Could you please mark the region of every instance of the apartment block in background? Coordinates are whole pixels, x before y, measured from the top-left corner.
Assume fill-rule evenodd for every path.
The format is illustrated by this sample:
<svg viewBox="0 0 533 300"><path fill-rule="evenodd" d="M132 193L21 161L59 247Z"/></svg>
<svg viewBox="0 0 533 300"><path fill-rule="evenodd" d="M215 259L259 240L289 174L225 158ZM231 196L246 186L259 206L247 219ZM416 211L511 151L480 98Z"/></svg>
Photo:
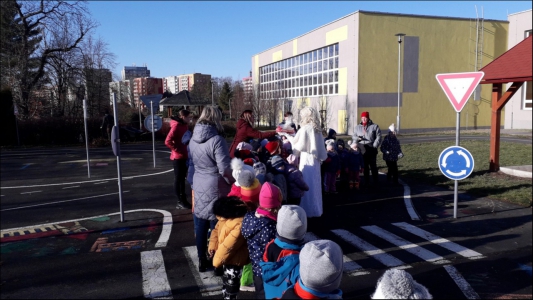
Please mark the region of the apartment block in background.
<svg viewBox="0 0 533 300"><path fill-rule="evenodd" d="M210 82L211 80L211 75L198 73L194 73L190 74L178 75L179 79L178 92L185 90L191 91L194 85L197 84L205 84Z"/></svg>
<svg viewBox="0 0 533 300"><path fill-rule="evenodd" d="M123 80L125 81L120 81L110 82L109 85L110 99L110 103L114 102L113 101L113 93L117 94L116 95L116 99L117 103L125 103L130 105L131 107L133 104L133 92L131 86L131 81L129 80Z"/></svg>
<svg viewBox="0 0 533 300"><path fill-rule="evenodd" d="M179 76L170 76L162 78L163 86L163 91L168 91L172 93L173 94L177 94L179 91Z"/></svg>
<svg viewBox="0 0 533 300"><path fill-rule="evenodd" d="M145 65L141 67L133 66L124 66L124 67L121 73L122 77L122 81L128 80L132 81L135 78L146 77L150 77L150 72L145 63Z"/></svg>
<svg viewBox="0 0 533 300"><path fill-rule="evenodd" d="M140 99L140 96L150 95L157 94L163 94L163 78L144 77L139 78L133 78L133 98L135 105L142 105L143 108L145 106Z"/></svg>
<svg viewBox="0 0 533 300"><path fill-rule="evenodd" d="M242 78L242 82L245 95L246 99L247 98L251 95L253 95L253 80L252 73L250 70L250 75L251 76Z"/></svg>

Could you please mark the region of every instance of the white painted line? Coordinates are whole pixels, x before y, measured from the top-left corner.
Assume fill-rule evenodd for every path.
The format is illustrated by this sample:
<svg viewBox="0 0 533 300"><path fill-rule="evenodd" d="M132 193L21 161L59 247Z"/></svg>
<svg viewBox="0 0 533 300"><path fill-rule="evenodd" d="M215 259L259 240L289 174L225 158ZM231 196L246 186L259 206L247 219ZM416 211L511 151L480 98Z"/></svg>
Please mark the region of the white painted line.
<svg viewBox="0 0 533 300"><path fill-rule="evenodd" d="M407 210L412 220L420 220L420 218L416 211L415 212L414 206L411 199L410 188L408 185L403 182L404 181L399 180L398 182L402 184L404 189L404 202Z"/></svg>
<svg viewBox="0 0 533 300"><path fill-rule="evenodd" d="M403 222L393 223L392 224L401 228L432 243L436 244L469 259L476 259L485 258L482 254L462 246L451 241L433 234L417 227L413 225Z"/></svg>
<svg viewBox="0 0 533 300"><path fill-rule="evenodd" d="M200 292L202 293L202 296L210 296L217 295L222 293L222 282L221 277L215 276L213 271L208 271L200 273L198 270L199 263L196 246L191 246L187 247L183 247L184 252L186 256L191 270L197 284L200 288Z"/></svg>
<svg viewBox="0 0 533 300"><path fill-rule="evenodd" d="M352 245L361 250L367 255L372 257L388 267L400 267L403 269L412 267L407 265L400 260L387 253L363 240L357 236L343 229L336 229L332 231L333 233Z"/></svg>
<svg viewBox="0 0 533 300"><path fill-rule="evenodd" d="M80 186L72 186L68 187L61 188L64 189L69 189L73 188L77 188Z"/></svg>
<svg viewBox="0 0 533 300"><path fill-rule="evenodd" d="M363 267L358 264L346 255L343 255L343 272L350 276L356 276L368 274L370 273L368 271L364 271ZM307 232L304 237L304 240L307 244L307 242L320 239L320 238L313 233L311 232Z"/></svg>
<svg viewBox="0 0 533 300"><path fill-rule="evenodd" d="M164 247L167 245L171 230L173 221L172 216L168 211L156 209L138 209L136 210L132 210L124 211L124 213L129 213L145 211L153 212L157 212L163 214L163 225L162 232L157 242L156 243L156 247ZM16 228L5 229L0 231L0 235L3 235L4 232L17 231L21 231L32 228L39 227L44 227L62 223L76 222L79 221L91 219L116 215L120 215L120 211L115 213L107 214L89 217L70 220L62 221L58 221L44 224L27 226Z"/></svg>
<svg viewBox="0 0 533 300"><path fill-rule="evenodd" d="M361 228L368 231L389 242L410 253L423 259L423 260L437 264L450 263L442 257L428 250L410 242L402 238L379 227L374 225L371 226L362 226Z"/></svg>
<svg viewBox="0 0 533 300"><path fill-rule="evenodd" d="M95 185L107 183L109 181L102 181L104 182L100 182L92 183Z"/></svg>
<svg viewBox="0 0 533 300"><path fill-rule="evenodd" d="M0 210L0 212L3 211L15 210L33 207L43 206L67 202L78 201L88 199L101 197L118 194L118 192L116 193L112 193L99 195L86 197L73 199L68 200L58 201L46 203L31 205L18 207L3 209ZM128 191L123 191L123 193L126 193L130 191Z"/></svg>
<svg viewBox="0 0 533 300"><path fill-rule="evenodd" d="M29 194L41 192L43 191L41 190L37 191L33 191L20 193L21 194Z"/></svg>
<svg viewBox="0 0 533 300"><path fill-rule="evenodd" d="M172 294L167 275L164 264L164 261L161 250L155 250L151 251L145 251L141 252L141 260L143 283L144 298L170 299L173 299Z"/></svg>
<svg viewBox="0 0 533 300"><path fill-rule="evenodd" d="M2 189L12 189L23 188L42 187L55 186L64 185L81 184L88 183L92 183L106 181L116 181L119 179L115 178L107 178L109 179L90 180L86 181L74 182L63 183L49 184L36 185L26 186L20 186L4 187L0 187L0 191ZM124 180L143 177L159 175L171 172L173 172L173 169L171 169L166 171L155 173L139 175L123 177L121 178Z"/></svg>
<svg viewBox="0 0 533 300"><path fill-rule="evenodd" d="M479 295L478 295L470 285L458 271L456 268L451 265L445 265L444 267L450 276L452 278L463 293L467 299L480 299Z"/></svg>

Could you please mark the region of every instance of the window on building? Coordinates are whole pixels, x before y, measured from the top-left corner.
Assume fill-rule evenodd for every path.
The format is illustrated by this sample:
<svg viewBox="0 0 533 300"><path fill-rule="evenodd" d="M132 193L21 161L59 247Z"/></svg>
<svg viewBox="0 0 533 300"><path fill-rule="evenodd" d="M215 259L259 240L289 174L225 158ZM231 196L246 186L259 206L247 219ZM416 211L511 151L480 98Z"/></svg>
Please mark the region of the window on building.
<svg viewBox="0 0 533 300"><path fill-rule="evenodd" d="M523 87L524 92L523 93L523 109L526 110L532 110L532 81L526 81L528 82L524 82Z"/></svg>

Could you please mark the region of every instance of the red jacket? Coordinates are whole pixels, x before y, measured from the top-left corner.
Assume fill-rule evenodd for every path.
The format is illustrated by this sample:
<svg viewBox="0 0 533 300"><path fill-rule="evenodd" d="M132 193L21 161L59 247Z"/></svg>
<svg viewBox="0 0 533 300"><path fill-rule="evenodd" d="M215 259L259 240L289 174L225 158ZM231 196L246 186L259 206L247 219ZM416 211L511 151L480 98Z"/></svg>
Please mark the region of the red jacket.
<svg viewBox="0 0 533 300"><path fill-rule="evenodd" d="M165 144L171 151L170 160L184 159L188 158L187 146L181 142L183 134L188 130L187 124L183 123L177 121L172 119L170 123L171 128L165 140Z"/></svg>
<svg viewBox="0 0 533 300"><path fill-rule="evenodd" d="M234 158L234 153L237 146L240 142L249 142L250 139L260 139L260 140L274 136L277 133L274 131L266 131L264 132L254 129L249 123L242 119L239 119L237 123L237 131L235 135L234 139L230 147L229 152L231 158Z"/></svg>

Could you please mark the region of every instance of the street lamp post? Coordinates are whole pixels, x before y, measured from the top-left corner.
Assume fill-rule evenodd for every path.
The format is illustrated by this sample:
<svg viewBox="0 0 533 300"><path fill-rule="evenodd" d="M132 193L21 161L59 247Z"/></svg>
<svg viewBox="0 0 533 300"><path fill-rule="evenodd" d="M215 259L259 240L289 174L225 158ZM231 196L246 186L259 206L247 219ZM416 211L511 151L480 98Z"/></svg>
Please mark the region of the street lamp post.
<svg viewBox="0 0 533 300"><path fill-rule="evenodd" d="M400 91L401 71L401 49L402 37L406 35L407 34L401 33L396 33L398 34L394 35L398 37L398 105L396 130L398 134L400 131L400 95L401 97Z"/></svg>

